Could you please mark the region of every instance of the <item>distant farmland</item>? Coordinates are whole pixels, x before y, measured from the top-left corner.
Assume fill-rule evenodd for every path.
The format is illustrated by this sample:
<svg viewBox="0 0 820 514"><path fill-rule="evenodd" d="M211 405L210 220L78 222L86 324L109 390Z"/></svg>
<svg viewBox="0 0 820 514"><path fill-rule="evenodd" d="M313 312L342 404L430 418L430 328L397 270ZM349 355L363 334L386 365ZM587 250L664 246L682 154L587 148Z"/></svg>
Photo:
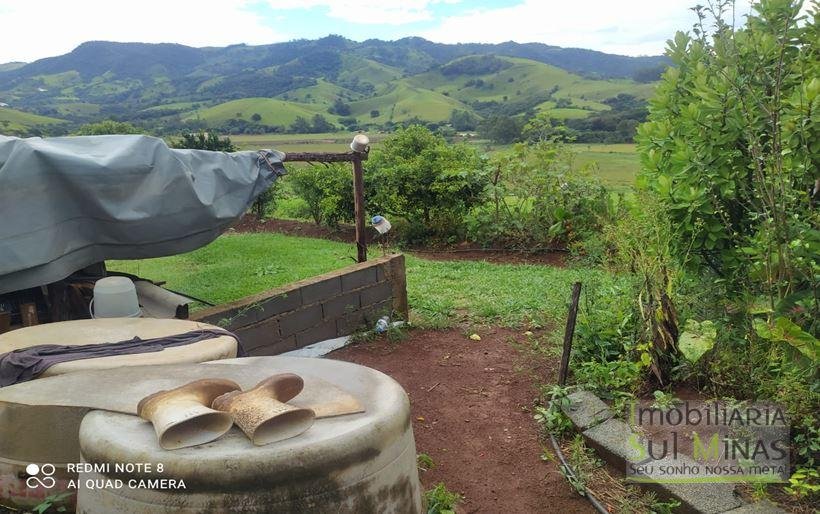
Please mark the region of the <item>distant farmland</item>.
<svg viewBox="0 0 820 514"><path fill-rule="evenodd" d="M632 185L639 168L639 160L634 144L573 144L573 148L576 153L575 164L579 167L595 163L597 167L596 173L607 186L617 189L623 189ZM354 133L346 132L317 134L284 134L240 135L230 136L232 141L242 150L251 150L265 148L272 148L287 152L306 151L346 151ZM487 145L486 141L476 140L470 142L475 145L482 151L499 151L509 147L505 146ZM378 133L369 135L373 147L377 147L380 140L388 135Z"/></svg>

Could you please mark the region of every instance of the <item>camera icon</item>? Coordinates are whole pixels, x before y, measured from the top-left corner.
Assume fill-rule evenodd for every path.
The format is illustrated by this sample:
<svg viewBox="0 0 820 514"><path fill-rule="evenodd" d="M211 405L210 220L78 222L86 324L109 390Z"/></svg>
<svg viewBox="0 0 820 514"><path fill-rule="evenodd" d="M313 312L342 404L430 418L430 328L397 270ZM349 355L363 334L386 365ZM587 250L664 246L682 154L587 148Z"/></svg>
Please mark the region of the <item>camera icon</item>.
<svg viewBox="0 0 820 514"><path fill-rule="evenodd" d="M31 463L26 466L26 472L28 476L26 483L27 487L32 489L40 487L47 489L51 489L56 485L56 481L53 476L57 470L53 464L47 463L40 465L33 463Z"/></svg>

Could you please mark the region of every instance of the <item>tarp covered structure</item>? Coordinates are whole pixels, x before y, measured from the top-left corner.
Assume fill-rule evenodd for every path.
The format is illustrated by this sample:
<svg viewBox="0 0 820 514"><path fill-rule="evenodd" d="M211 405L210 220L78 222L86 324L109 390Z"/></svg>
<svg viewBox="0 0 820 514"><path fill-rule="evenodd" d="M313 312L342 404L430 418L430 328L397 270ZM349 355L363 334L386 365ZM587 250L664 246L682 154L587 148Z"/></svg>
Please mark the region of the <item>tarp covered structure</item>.
<svg viewBox="0 0 820 514"><path fill-rule="evenodd" d="M159 138L135 135L22 139L0 136L0 294L55 282L92 264L110 259L138 259L180 254L208 244L235 222L250 206L284 171L281 151L246 151L232 153L171 149Z"/></svg>

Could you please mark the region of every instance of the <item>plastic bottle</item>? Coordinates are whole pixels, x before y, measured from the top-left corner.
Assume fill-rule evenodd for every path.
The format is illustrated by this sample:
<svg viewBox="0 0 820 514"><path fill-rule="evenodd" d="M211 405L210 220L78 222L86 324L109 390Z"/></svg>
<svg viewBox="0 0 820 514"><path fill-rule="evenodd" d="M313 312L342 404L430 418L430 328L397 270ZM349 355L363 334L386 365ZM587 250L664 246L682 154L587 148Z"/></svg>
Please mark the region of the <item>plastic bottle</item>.
<svg viewBox="0 0 820 514"><path fill-rule="evenodd" d="M388 316L384 316L379 319L376 324L375 331L377 333L384 333L389 327L389 318Z"/></svg>

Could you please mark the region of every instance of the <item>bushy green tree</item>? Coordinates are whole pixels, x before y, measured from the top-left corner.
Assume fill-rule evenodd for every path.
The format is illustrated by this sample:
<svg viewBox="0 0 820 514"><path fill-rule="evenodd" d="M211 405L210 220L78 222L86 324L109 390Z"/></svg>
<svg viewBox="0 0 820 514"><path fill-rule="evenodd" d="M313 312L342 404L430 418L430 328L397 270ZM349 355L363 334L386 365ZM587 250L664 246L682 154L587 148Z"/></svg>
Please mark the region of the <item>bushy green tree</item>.
<svg viewBox="0 0 820 514"><path fill-rule="evenodd" d="M477 152L471 147L464 145L451 145L425 127L415 125L404 129L400 129L384 140L366 163L368 185L373 189L372 207L383 213L397 215L411 222L432 229L435 223L456 221L459 225L469 210L483 201L486 196L487 177Z"/></svg>
<svg viewBox="0 0 820 514"><path fill-rule="evenodd" d="M297 168L290 172L286 180L290 183L295 193L306 202L309 215L317 225L323 223L336 228L340 222L352 221L354 213L353 186L351 169L349 165L335 164L330 166L320 165L310 165Z"/></svg>
<svg viewBox="0 0 820 514"><path fill-rule="evenodd" d="M181 149L194 149L216 151L233 152L238 149L227 136L223 138L213 132L208 133L202 132L196 133L187 133L182 135L181 138L171 143L171 147Z"/></svg>
<svg viewBox="0 0 820 514"><path fill-rule="evenodd" d="M479 125L479 134L495 143L504 144L508 144L520 140L524 123L522 119L516 117L500 115L496 115L486 119Z"/></svg>
<svg viewBox="0 0 820 514"><path fill-rule="evenodd" d="M111 120L105 120L99 122L91 123L83 125L77 129L77 135L108 135L131 134L142 134L144 131L130 123Z"/></svg>
<svg viewBox="0 0 820 514"><path fill-rule="evenodd" d="M674 65L665 72L651 103L649 121L640 127L638 139L643 169L641 184L655 192L663 203L676 231L680 234L678 249L696 268L709 267L737 291L750 289L766 296L770 311L799 307L804 327L817 334L818 299L816 278L820 269L820 227L817 207L820 158L820 64L816 5L808 18L799 16L802 2L787 0L762 0L753 4L754 12L743 27L736 29L723 21L722 13L732 5L724 0L710 10L698 9L700 20L692 37L678 32L667 51ZM716 30L710 36L704 27L707 17L715 18Z"/></svg>

